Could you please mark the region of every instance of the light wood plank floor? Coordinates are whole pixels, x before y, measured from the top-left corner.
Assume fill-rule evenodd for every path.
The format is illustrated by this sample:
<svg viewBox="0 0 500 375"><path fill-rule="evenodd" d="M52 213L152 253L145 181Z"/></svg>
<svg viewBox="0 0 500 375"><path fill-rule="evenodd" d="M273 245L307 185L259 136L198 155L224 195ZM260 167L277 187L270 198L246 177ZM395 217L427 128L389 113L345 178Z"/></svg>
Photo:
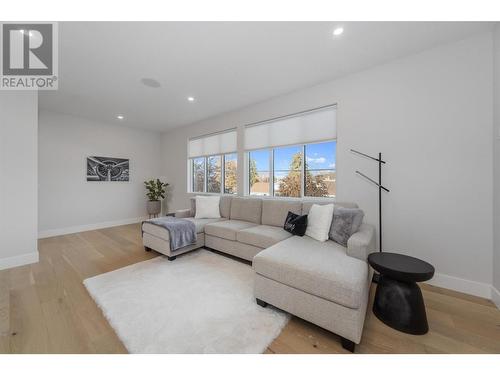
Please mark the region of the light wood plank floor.
<svg viewBox="0 0 500 375"><path fill-rule="evenodd" d="M39 241L40 263L0 271L0 353L126 353L126 350L82 284L83 279L155 257L159 254L144 251L141 242L139 225L135 224L44 239ZM356 348L357 353L500 353L500 311L488 300L422 284L431 332L424 336L413 336L398 332L384 325L369 311L367 315L362 341ZM323 329L297 318L292 318L281 334L267 349L266 353L346 353L341 347L339 337ZM372 301L374 292L373 286L371 296Z"/></svg>

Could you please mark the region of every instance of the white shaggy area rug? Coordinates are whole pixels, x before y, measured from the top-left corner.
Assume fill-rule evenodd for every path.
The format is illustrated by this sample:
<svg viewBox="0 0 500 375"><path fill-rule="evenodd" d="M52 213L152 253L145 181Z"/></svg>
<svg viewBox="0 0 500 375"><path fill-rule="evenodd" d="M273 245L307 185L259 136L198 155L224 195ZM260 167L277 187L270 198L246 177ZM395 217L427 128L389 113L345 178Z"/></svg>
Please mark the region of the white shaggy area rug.
<svg viewBox="0 0 500 375"><path fill-rule="evenodd" d="M289 319L289 315L271 307L263 308L257 305L253 296L253 271L251 266L223 256L202 249L179 257L171 262L164 257L159 257L87 279L83 283L130 353L262 353L279 334Z"/></svg>

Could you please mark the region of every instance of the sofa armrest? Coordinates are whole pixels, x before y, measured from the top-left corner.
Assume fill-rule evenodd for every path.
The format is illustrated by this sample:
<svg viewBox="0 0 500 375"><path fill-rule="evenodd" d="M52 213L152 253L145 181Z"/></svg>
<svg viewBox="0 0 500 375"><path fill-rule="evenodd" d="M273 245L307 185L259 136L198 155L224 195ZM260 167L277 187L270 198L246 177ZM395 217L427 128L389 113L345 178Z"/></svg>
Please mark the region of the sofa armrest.
<svg viewBox="0 0 500 375"><path fill-rule="evenodd" d="M363 223L360 227L360 229L349 238L347 244L347 255L366 261L369 254L372 252L376 251L375 244L375 228L371 225Z"/></svg>
<svg viewBox="0 0 500 375"><path fill-rule="evenodd" d="M175 217L178 218L184 218L191 217L191 210L189 209L183 209L181 210L177 210L175 213Z"/></svg>

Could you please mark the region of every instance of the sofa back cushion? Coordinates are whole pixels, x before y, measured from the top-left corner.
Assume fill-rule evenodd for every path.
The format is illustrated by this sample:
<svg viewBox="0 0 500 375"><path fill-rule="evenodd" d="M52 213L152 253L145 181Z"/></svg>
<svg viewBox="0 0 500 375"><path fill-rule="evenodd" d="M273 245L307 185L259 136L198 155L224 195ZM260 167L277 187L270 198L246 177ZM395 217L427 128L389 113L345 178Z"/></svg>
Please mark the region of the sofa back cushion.
<svg viewBox="0 0 500 375"><path fill-rule="evenodd" d="M193 217L195 216L196 212L196 199L193 195L193 197L190 197L190 216Z"/></svg>
<svg viewBox="0 0 500 375"><path fill-rule="evenodd" d="M303 201L302 204L302 215L308 214L311 207L314 204L322 205L335 203L333 204L338 207L351 208L358 208L358 206L356 203L348 202L344 202L314 201Z"/></svg>
<svg viewBox="0 0 500 375"><path fill-rule="evenodd" d="M230 214L231 200L234 198L231 196L222 195L220 199L220 216L224 218L230 218ZM190 200L190 215L191 217L195 217L196 211L196 197L191 197Z"/></svg>
<svg viewBox="0 0 500 375"><path fill-rule="evenodd" d="M241 220L259 224L261 223L262 207L262 199L248 198L235 197L231 199L230 212L230 219L237 220Z"/></svg>
<svg viewBox="0 0 500 375"><path fill-rule="evenodd" d="M266 199L262 199L262 224L280 227L283 227L288 213L289 211L299 215L301 214L302 203L299 201L288 200Z"/></svg>
<svg viewBox="0 0 500 375"><path fill-rule="evenodd" d="M231 202L233 197L232 196L222 195L220 201L220 211L221 217L228 218L230 217L230 212Z"/></svg>

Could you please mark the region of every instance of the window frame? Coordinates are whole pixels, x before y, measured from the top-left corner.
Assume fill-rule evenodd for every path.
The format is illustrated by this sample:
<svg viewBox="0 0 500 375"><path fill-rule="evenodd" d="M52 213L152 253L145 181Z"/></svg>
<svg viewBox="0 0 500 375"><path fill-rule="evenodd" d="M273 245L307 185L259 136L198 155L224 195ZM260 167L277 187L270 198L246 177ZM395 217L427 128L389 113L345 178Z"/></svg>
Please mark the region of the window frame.
<svg viewBox="0 0 500 375"><path fill-rule="evenodd" d="M251 152L266 150L269 150L269 166L270 180L271 180L269 188L268 196L259 196L260 198L267 199L274 199L317 200L321 201L322 200L334 201L336 199L337 193L332 197L318 197L305 195L306 193L306 146L316 144L335 142L336 145L335 150L335 169L331 168L320 169L323 170L334 170L337 175L337 168L338 164L337 159L337 138L332 139L322 140L314 142L279 146L268 148L270 147L245 151L245 186L244 190L245 196L258 196L250 192L251 187L249 179L250 161L251 160L250 156ZM274 172L274 163L275 149L293 147L298 145L301 149L302 160L301 171L301 190L300 197L292 197L276 196L275 193L274 183L275 179ZM311 168L308 170L316 170Z"/></svg>
<svg viewBox="0 0 500 375"><path fill-rule="evenodd" d="M236 162L238 159L238 152L227 152L229 153L215 154L207 155L188 158L187 162L188 164L188 187L187 192L190 194L219 195L223 195L236 196L238 193L238 185L235 193L225 193L225 182L226 178L225 173L225 155L236 155ZM208 192L208 159L212 157L220 157L221 161L221 171L220 192ZM204 178L203 191L194 191L194 185L195 187L194 178L194 160L204 158ZM238 176L238 163L236 166L236 176Z"/></svg>

